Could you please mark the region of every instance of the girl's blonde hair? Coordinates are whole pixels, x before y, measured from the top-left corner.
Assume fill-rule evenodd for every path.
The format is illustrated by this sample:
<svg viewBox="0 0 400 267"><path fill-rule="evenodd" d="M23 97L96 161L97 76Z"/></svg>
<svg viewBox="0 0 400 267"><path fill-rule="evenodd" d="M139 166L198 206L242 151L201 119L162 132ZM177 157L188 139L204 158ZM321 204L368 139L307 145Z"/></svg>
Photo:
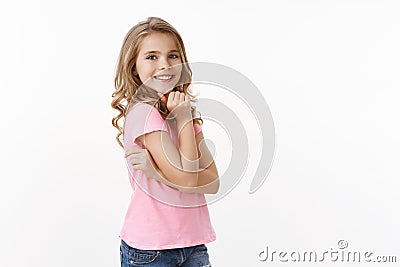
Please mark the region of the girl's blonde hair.
<svg viewBox="0 0 400 267"><path fill-rule="evenodd" d="M188 62L183 41L176 29L167 22L157 17L149 17L147 20L140 22L129 30L124 39L122 47L119 55L114 82L115 90L112 95L112 100L111 107L120 113L112 119L112 124L118 131L116 139L120 146L124 148L123 143L120 138L124 131L122 127L118 123L120 119L124 120L128 112L133 105L138 102L150 104L157 108L163 118L166 119L169 113L167 107L161 101L156 91L148 87L143 85L138 75L134 75L139 48L142 40L151 33L158 32L170 34L176 41L179 51L182 63L182 74L177 86L172 90L183 92L189 95L192 101L196 101L195 97L192 93L189 88L191 81L192 72L187 62ZM192 119L194 123L203 124L201 117ZM195 118L195 107L192 106L192 114Z"/></svg>

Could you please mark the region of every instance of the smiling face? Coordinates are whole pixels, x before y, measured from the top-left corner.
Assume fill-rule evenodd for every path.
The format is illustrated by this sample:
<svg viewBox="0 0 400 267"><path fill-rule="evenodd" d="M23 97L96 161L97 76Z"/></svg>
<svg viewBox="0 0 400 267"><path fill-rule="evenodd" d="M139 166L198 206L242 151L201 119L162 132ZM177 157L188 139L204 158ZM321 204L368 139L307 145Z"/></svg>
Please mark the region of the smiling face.
<svg viewBox="0 0 400 267"><path fill-rule="evenodd" d="M182 61L178 46L175 40L171 34L156 32L150 34L143 39L141 43L136 61L136 68L134 74L139 75L140 81L155 90L165 94L174 88L178 82L180 78L182 67Z"/></svg>

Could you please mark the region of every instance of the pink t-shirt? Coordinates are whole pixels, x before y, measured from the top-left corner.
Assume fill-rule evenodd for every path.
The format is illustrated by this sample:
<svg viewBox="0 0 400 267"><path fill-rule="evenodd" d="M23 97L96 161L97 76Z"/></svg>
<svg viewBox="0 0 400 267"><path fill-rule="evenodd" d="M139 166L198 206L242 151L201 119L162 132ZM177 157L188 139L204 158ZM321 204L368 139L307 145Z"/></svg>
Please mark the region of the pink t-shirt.
<svg viewBox="0 0 400 267"><path fill-rule="evenodd" d="M204 194L194 193L184 193L159 181L148 177L140 170L133 170L127 162L129 180L133 190L130 202L119 237L131 246L140 249L148 249L152 250L178 248L207 243L216 240L216 235L212 226ZM160 130L168 132L176 148L178 143L178 138L175 120L164 120L156 108L148 104L138 103L130 110L125 119L124 132L124 146L126 151L135 146L144 147L136 138L146 133ZM196 135L202 130L200 125L194 124L194 130Z"/></svg>

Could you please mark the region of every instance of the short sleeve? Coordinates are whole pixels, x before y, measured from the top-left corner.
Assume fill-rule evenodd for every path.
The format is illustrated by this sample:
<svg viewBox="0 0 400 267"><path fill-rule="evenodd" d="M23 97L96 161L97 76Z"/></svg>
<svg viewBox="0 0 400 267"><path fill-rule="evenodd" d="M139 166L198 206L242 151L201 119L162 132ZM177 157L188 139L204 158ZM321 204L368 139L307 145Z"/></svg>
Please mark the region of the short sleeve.
<svg viewBox="0 0 400 267"><path fill-rule="evenodd" d="M124 141L127 148L128 148L136 144L142 145L140 141L135 139L138 137L147 133L159 130L169 132L165 121L156 108L148 104L138 103L128 113L126 117L125 125L124 130Z"/></svg>

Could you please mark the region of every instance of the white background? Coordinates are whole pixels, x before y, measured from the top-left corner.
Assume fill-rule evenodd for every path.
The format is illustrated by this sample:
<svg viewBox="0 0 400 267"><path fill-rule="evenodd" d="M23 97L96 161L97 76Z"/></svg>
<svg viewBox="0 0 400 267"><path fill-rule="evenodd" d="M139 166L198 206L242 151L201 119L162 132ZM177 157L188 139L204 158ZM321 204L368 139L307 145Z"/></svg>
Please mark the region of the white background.
<svg viewBox="0 0 400 267"><path fill-rule="evenodd" d="M265 97L274 118L277 139L275 159L267 180L255 194L247 193L260 156L259 137L255 122L248 122L251 155L248 170L238 186L227 196L208 207L218 240L207 245L213 266L266 266L272 263L259 261L258 254L268 245L270 250L303 252L310 249L320 253L337 249L337 241L344 238L349 244L348 251L372 252L376 255L395 255L400 262L399 200L400 148L399 104L400 42L400 4L396 1L310 1L241 1L237 3L230 1L62 1L3 1L0 8L1 48L1 111L0 266L48 267L53 266L119 266L119 233L130 198L131 190L121 148L115 142L116 129L110 123L115 114L110 105L117 57L125 34L134 25L150 16L158 16L170 22L182 35L190 61L216 62L238 70L254 82ZM220 169L224 169L224 147L213 127L204 126L204 135L215 142L218 155L216 161ZM274 266L308 266L301 263L279 262L275 255ZM246 110L221 95L218 99L237 108L239 114ZM204 97L219 94L205 89L200 94ZM317 266L337 266L342 264L326 261Z"/></svg>

